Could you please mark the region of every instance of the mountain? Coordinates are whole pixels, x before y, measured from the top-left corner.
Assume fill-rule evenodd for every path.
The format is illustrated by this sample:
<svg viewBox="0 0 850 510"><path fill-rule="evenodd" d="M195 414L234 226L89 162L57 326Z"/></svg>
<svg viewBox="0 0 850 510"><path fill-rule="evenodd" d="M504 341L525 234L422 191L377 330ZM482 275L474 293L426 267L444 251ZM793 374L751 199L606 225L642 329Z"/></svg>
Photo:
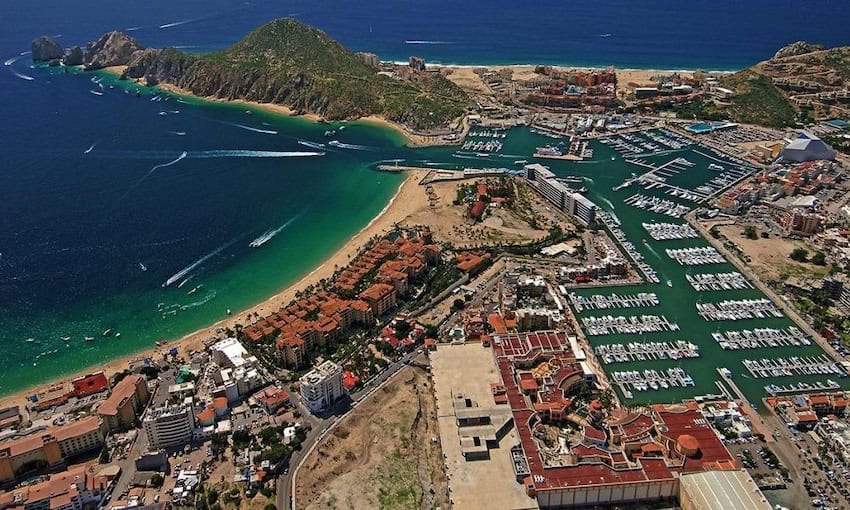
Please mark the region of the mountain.
<svg viewBox="0 0 850 510"><path fill-rule="evenodd" d="M284 105L299 113L313 113L328 119L352 119L375 114L414 129L432 128L445 125L462 114L470 102L465 92L438 73L426 72L405 73L401 76L386 76L367 66L361 58L332 39L323 32L292 19L277 19L256 29L234 45L222 51L199 55L187 54L173 48L137 50L126 61L125 77L145 80L147 84L169 83L199 96L226 99L239 99Z"/></svg>

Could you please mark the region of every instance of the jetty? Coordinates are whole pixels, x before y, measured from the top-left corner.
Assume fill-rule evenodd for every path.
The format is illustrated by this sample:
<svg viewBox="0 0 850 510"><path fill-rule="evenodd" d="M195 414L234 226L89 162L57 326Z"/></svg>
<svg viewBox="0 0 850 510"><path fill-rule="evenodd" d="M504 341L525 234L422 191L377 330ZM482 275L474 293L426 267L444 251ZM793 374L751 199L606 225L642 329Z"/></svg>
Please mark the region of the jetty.
<svg viewBox="0 0 850 510"><path fill-rule="evenodd" d="M594 352L605 364L655 360L677 360L685 358L696 358L700 356L699 347L691 342L680 340L673 342L650 342L646 343L632 342L625 344L606 344L595 347Z"/></svg>
<svg viewBox="0 0 850 510"><path fill-rule="evenodd" d="M696 248L666 249L666 254L671 258L675 260L681 265L693 266L698 265L721 264L726 262L725 258L713 247L700 247Z"/></svg>
<svg viewBox="0 0 850 510"><path fill-rule="evenodd" d="M688 224L660 223L649 223L643 222L642 226L653 239L658 241L671 240L677 240L695 238L700 237L695 229Z"/></svg>
<svg viewBox="0 0 850 510"><path fill-rule="evenodd" d="M604 211L597 211L597 219L603 223L612 235L635 265L643 274L646 280L652 283L660 283L660 279L655 271L649 264L644 261L644 257L628 239L612 215Z"/></svg>
<svg viewBox="0 0 850 510"><path fill-rule="evenodd" d="M588 296L577 295L575 292L571 292L568 296L573 307L579 312L586 310L645 307L658 306L659 300L655 293L641 293L630 295L619 295L615 293L608 296L599 294Z"/></svg>
<svg viewBox="0 0 850 510"><path fill-rule="evenodd" d="M782 358L764 358L757 360L746 359L741 362L753 378L763 378L818 375L835 375L846 378L847 373L839 364L823 353L822 355L813 356Z"/></svg>
<svg viewBox="0 0 850 510"><path fill-rule="evenodd" d="M686 278L690 285L696 290L701 292L708 291L736 290L749 289L754 288L753 284L748 280L739 272L727 272L725 273L710 273L691 275L686 273Z"/></svg>
<svg viewBox="0 0 850 510"><path fill-rule="evenodd" d="M665 331L678 331L679 327L677 323L672 323L664 316L647 315L635 316L620 316L614 317L610 316L590 317L582 318L582 324L589 336L598 336L616 334L632 334L649 333Z"/></svg>
<svg viewBox="0 0 850 510"><path fill-rule="evenodd" d="M697 303L696 307L700 316L707 321L716 321L773 318L783 318L783 312L769 299L757 299L727 300L716 303Z"/></svg>
<svg viewBox="0 0 850 510"><path fill-rule="evenodd" d="M756 328L752 330L729 331L712 333L713 339L725 350L733 350L786 347L791 346L808 346L812 344L811 340L799 329L793 326L786 329L762 328Z"/></svg>

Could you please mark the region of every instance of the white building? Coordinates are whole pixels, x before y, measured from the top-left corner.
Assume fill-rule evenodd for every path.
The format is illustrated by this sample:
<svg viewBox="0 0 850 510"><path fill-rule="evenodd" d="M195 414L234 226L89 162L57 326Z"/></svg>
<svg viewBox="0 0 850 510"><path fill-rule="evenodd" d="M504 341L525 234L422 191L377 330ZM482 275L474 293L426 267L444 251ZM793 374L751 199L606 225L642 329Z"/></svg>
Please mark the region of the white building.
<svg viewBox="0 0 850 510"><path fill-rule="evenodd" d="M331 361L325 361L299 379L301 396L303 402L311 412L317 413L329 408L345 394L343 383L343 370L339 365Z"/></svg>
<svg viewBox="0 0 850 510"><path fill-rule="evenodd" d="M781 151L780 155L785 161L799 162L819 160L834 160L836 156L837 152L815 135L806 131L801 131L796 139L789 141Z"/></svg>
<svg viewBox="0 0 850 510"><path fill-rule="evenodd" d="M266 382L258 370L258 363L256 357L250 354L236 338L228 338L215 344L211 347L212 359L220 368L212 374L213 379L219 387L224 389L229 402L236 402L260 387Z"/></svg>
<svg viewBox="0 0 850 510"><path fill-rule="evenodd" d="M162 448L170 448L182 446L191 441L195 424L193 406L185 404L164 407L150 410L143 419L143 427L150 447L155 449Z"/></svg>
<svg viewBox="0 0 850 510"><path fill-rule="evenodd" d="M256 357L250 355L241 343L235 338L227 338L218 342L211 347L213 361L221 367L230 368L236 368L248 365L252 366L256 365L257 361Z"/></svg>
<svg viewBox="0 0 850 510"><path fill-rule="evenodd" d="M559 209L571 215L586 225L591 223L595 220L597 207L593 202L559 182L554 173L546 167L540 164L535 163L524 166L525 176L545 198Z"/></svg>

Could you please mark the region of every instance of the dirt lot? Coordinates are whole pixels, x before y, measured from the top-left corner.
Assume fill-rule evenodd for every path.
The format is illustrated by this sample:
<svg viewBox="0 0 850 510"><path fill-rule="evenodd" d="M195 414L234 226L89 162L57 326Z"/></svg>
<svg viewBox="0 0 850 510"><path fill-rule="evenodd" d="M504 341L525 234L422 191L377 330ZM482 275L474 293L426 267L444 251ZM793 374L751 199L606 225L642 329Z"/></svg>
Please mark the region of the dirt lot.
<svg viewBox="0 0 850 510"><path fill-rule="evenodd" d="M436 404L425 371L411 365L398 374L396 378L359 406L329 435L323 440L301 468L297 481L297 497L307 509L414 509L448 508L448 493L446 479L442 467L442 454L436 420Z"/></svg>
<svg viewBox="0 0 850 510"><path fill-rule="evenodd" d="M504 243L522 243L545 237L549 225L560 224L564 227L570 227L566 223L548 208L534 192L521 185L517 187L518 204L513 208L500 208L491 206L489 215L483 222L473 225L468 224L466 220L467 205L454 206L453 202L457 195L457 190L460 185L475 182L470 180L432 183L434 194L438 197L434 206L421 208L406 219L407 224L425 224L430 226L432 232L437 240L450 242L459 248ZM530 216L520 215L515 211L527 211L535 216L538 222L537 228L532 227L529 223Z"/></svg>
<svg viewBox="0 0 850 510"><path fill-rule="evenodd" d="M791 252L798 247L808 250L810 256L816 251L804 241L791 240L775 237L764 239L751 240L742 235L744 226L740 225L718 226L718 230L730 240L740 247L743 252L751 258L750 266L763 280L776 279L789 276L796 276L803 277L808 276L819 277L824 275L829 270L825 267L807 263L801 263L790 259Z"/></svg>

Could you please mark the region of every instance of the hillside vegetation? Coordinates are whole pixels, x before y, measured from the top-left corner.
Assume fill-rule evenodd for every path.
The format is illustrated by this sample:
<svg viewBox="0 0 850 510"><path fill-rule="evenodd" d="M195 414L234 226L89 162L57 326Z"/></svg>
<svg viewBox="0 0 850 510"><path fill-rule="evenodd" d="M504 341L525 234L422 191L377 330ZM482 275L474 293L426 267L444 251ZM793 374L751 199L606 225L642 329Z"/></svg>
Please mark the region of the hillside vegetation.
<svg viewBox="0 0 850 510"><path fill-rule="evenodd" d="M461 89L437 73L417 73L410 79L404 81L378 73L363 64L356 55L320 31L292 19L279 19L259 27L233 46L222 51L201 55L190 55L171 48L163 50L146 50L138 54L129 62L126 74L132 78L144 78L150 83L163 82L172 84L201 96L282 104L300 113L315 113L327 119L352 119L374 114L416 129L431 128L444 125L462 114L469 103L467 96Z"/></svg>

